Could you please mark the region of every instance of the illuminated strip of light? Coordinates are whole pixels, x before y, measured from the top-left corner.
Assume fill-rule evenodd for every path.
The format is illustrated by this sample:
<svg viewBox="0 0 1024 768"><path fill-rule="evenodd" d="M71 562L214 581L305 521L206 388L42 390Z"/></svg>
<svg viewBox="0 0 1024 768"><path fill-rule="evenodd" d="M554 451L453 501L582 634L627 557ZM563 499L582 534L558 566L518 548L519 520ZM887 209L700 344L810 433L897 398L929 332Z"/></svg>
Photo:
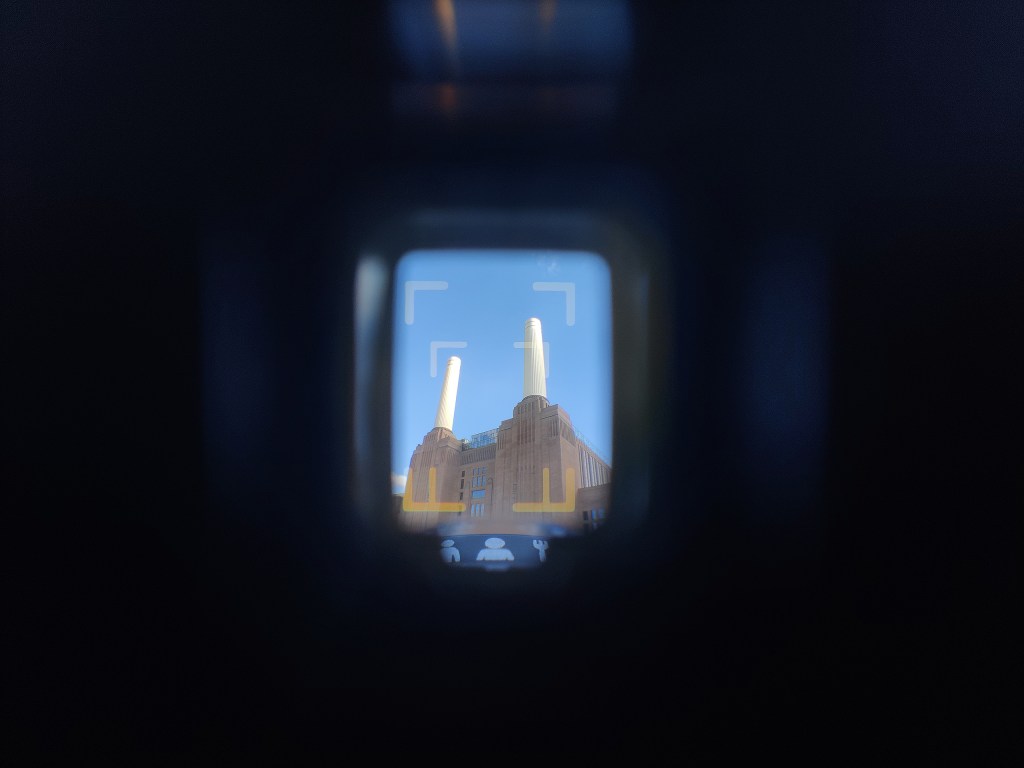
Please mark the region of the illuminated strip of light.
<svg viewBox="0 0 1024 768"><path fill-rule="evenodd" d="M435 12L448 56L452 76L458 76L459 70L457 32L454 4L452 0L435 0L434 5Z"/></svg>

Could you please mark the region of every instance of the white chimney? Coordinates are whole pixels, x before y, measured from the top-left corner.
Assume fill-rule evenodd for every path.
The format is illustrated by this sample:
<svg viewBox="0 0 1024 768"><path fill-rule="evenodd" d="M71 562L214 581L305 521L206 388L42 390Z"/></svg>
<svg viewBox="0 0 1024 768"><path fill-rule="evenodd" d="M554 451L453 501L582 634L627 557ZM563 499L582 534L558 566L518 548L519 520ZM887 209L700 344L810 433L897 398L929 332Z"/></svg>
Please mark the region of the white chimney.
<svg viewBox="0 0 1024 768"><path fill-rule="evenodd" d="M523 394L524 398L533 395L538 395L546 397L546 384L543 343L540 320L536 318L531 318L526 321L525 327L524 370L524 385Z"/></svg>
<svg viewBox="0 0 1024 768"><path fill-rule="evenodd" d="M452 356L448 359L441 394L434 426L436 428L440 427L452 431L459 378L461 366L461 361L459 357Z"/></svg>

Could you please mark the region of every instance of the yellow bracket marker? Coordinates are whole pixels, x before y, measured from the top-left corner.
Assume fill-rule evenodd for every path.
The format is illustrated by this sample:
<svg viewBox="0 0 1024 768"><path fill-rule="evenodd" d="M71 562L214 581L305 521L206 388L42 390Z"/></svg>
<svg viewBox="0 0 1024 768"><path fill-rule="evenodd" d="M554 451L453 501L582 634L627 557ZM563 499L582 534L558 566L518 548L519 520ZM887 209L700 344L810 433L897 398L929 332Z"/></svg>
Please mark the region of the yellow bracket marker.
<svg viewBox="0 0 1024 768"><path fill-rule="evenodd" d="M541 503L531 502L515 503L511 506L514 512L573 512L575 508L575 478L574 469L568 467L565 471L565 501L561 503L552 503L550 499L550 471L546 466L542 471L542 499Z"/></svg>
<svg viewBox="0 0 1024 768"><path fill-rule="evenodd" d="M464 512L467 506L460 502L437 502L436 468L430 466L428 476L428 501L416 503L412 500L413 473L410 467L403 499L403 510L409 512Z"/></svg>

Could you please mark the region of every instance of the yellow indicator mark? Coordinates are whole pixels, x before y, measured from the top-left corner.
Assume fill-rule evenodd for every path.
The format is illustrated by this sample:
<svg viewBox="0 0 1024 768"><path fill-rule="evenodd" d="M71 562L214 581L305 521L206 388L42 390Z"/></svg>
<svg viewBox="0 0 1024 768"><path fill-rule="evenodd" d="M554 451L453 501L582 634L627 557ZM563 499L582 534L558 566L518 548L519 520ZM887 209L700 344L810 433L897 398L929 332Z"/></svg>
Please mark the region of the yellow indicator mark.
<svg viewBox="0 0 1024 768"><path fill-rule="evenodd" d="M437 502L436 468L430 466L428 476L428 501L418 503L413 501L413 483L414 479L412 469L409 470L405 491L403 497L403 510L409 512L464 512L466 507L464 503L458 502Z"/></svg>
<svg viewBox="0 0 1024 768"><path fill-rule="evenodd" d="M573 512L575 508L575 478L574 469L568 467L565 471L565 501L561 503L552 503L550 499L550 471L546 466L542 471L542 501L538 503L532 502L515 503L511 506L514 512Z"/></svg>

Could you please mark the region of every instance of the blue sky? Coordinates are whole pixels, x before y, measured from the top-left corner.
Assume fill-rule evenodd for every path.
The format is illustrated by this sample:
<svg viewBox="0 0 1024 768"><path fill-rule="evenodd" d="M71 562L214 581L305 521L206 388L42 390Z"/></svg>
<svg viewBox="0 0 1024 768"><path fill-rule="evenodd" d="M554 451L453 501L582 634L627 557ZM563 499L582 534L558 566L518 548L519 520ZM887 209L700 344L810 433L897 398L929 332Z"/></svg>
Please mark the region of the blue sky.
<svg viewBox="0 0 1024 768"><path fill-rule="evenodd" d="M401 491L413 449L432 428L448 358L454 354L462 360L453 431L461 439L499 426L522 398L524 351L512 345L524 339L524 324L529 317L540 318L549 360L547 391L549 402L561 405L598 453L611 462L612 390L610 271L603 259L593 253L562 251L434 251L412 251L403 257L396 268L393 403L392 468L395 491ZM534 290L534 283L571 283L575 306L567 311L568 294L563 290ZM412 295L411 324L407 324L406 282L431 282L433 289L417 289ZM435 377L431 375L431 342L465 342L464 348L437 348Z"/></svg>

